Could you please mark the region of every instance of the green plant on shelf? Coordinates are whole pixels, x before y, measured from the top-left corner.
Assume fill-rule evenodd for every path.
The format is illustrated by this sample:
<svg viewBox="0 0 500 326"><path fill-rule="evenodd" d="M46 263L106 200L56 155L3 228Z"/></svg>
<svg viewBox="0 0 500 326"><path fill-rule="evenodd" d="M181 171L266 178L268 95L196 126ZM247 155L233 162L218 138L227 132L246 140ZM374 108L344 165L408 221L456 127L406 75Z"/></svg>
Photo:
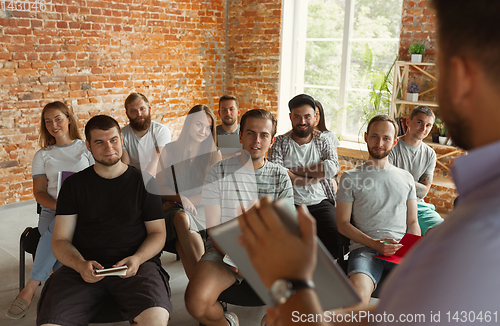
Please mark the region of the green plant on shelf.
<svg viewBox="0 0 500 326"><path fill-rule="evenodd" d="M448 136L447 135L447 129L443 122L440 118L436 118L435 123L439 136L444 137Z"/></svg>
<svg viewBox="0 0 500 326"><path fill-rule="evenodd" d="M408 52L411 54L423 54L425 50L425 45L422 43L418 42L414 42L410 47Z"/></svg>

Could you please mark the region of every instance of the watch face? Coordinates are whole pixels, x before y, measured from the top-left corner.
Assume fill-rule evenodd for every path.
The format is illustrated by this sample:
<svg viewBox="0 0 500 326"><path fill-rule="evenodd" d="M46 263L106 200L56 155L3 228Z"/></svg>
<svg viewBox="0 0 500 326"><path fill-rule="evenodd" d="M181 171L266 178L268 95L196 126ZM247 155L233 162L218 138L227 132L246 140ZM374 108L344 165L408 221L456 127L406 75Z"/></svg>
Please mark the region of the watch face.
<svg viewBox="0 0 500 326"><path fill-rule="evenodd" d="M291 294L290 285L288 281L283 279L277 279L273 284L271 288L271 294L272 298L275 303L276 304L280 304L285 303L290 296Z"/></svg>

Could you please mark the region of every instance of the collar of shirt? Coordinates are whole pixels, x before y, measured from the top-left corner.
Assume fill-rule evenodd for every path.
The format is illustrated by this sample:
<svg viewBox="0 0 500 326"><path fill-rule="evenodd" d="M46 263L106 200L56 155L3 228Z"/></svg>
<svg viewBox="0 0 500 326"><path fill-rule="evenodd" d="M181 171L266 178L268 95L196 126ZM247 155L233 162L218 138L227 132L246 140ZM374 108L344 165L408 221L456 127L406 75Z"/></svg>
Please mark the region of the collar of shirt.
<svg viewBox="0 0 500 326"><path fill-rule="evenodd" d="M468 155L457 158L451 168L453 179L456 185L458 194L465 197L466 196L477 188L500 176L500 169L499 165L500 159L500 140L491 144L483 146L468 152Z"/></svg>

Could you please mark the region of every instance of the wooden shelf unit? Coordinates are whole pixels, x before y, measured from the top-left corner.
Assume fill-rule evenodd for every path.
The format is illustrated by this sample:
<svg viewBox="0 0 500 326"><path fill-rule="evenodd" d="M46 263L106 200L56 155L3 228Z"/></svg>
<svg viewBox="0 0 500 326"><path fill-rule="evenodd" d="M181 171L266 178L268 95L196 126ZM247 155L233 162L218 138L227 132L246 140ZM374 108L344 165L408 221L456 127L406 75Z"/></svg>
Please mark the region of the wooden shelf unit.
<svg viewBox="0 0 500 326"><path fill-rule="evenodd" d="M397 61L394 70L394 76L392 96L390 112L390 116L395 119L401 115L405 116L407 112L406 106L414 106L423 105L431 107L438 107L438 103L429 101L418 101L414 102L405 100L407 92L407 88L409 80L409 76L410 68L413 68L428 78L437 82L437 78L433 75L421 68L427 66L435 66L435 63L415 63L403 61ZM420 93L419 92L419 97L427 93L434 91L437 87L433 87ZM396 98L401 91L401 98ZM401 107L397 110L398 103Z"/></svg>

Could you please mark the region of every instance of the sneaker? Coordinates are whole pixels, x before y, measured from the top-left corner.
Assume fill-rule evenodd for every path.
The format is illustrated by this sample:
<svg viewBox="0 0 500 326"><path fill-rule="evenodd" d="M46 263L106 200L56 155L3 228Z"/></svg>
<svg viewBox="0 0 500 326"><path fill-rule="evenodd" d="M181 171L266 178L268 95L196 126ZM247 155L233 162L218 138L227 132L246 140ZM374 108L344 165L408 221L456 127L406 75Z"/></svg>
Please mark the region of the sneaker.
<svg viewBox="0 0 500 326"><path fill-rule="evenodd" d="M13 319L19 319L25 316L27 310L28 310L29 306L28 302L24 299L19 297L17 297L12 303L6 313L6 316Z"/></svg>
<svg viewBox="0 0 500 326"><path fill-rule="evenodd" d="M225 312L224 315L226 319L228 322L229 326L239 326L239 320L237 316L234 312Z"/></svg>

